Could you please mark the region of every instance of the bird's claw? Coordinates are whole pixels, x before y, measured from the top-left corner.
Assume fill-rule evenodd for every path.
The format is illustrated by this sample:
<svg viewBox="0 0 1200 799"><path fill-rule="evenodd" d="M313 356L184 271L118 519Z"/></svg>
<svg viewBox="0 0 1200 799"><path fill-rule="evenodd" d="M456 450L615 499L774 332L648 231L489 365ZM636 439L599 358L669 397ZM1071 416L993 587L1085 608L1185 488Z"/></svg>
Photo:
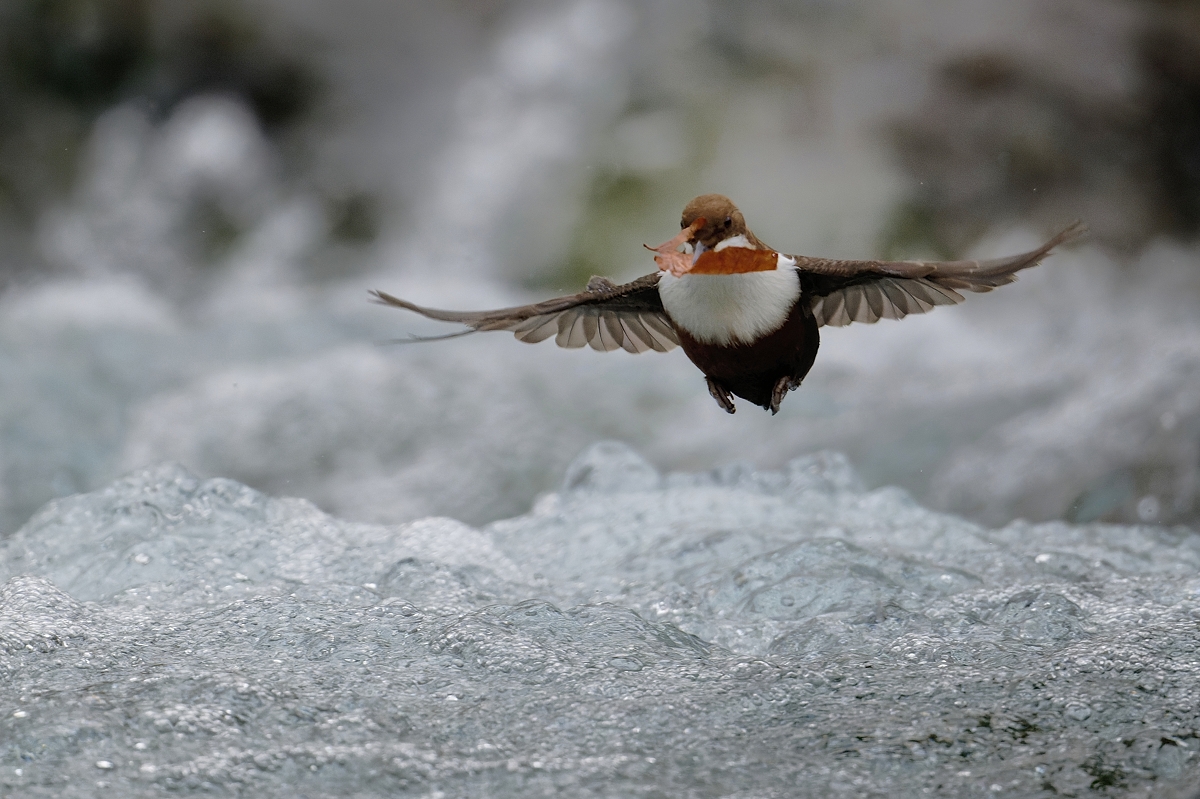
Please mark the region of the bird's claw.
<svg viewBox="0 0 1200 799"><path fill-rule="evenodd" d="M794 379L794 378L785 376L778 379L773 389L769 410L774 415L778 413L782 401L788 392L799 387L800 381Z"/></svg>
<svg viewBox="0 0 1200 799"><path fill-rule="evenodd" d="M718 384L713 378L707 377L706 379L709 392L721 408L730 414L734 414L736 410L731 393L723 387Z"/></svg>

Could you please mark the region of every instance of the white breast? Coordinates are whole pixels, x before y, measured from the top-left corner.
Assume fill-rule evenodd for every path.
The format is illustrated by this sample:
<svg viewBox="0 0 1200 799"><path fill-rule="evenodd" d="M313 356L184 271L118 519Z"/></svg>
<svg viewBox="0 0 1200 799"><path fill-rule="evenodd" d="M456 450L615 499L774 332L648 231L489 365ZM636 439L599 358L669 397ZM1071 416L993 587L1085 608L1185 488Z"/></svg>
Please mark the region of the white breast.
<svg viewBox="0 0 1200 799"><path fill-rule="evenodd" d="M784 324L801 293L794 261L781 256L777 270L724 275L691 274L675 277L664 271L660 276L658 286L663 305L674 324L702 343L722 345L752 342L778 329Z"/></svg>

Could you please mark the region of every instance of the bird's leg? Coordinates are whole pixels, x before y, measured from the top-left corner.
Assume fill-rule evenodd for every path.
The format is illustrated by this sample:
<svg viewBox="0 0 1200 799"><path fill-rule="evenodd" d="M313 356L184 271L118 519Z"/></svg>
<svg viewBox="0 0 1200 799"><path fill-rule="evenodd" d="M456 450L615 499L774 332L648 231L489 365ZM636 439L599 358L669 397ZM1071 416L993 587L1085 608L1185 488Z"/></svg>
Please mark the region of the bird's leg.
<svg viewBox="0 0 1200 799"><path fill-rule="evenodd" d="M773 416L779 412L781 402L789 391L793 390L799 386L801 382L789 376L785 376L778 379L773 389L770 406L770 410Z"/></svg>
<svg viewBox="0 0 1200 799"><path fill-rule="evenodd" d="M708 389L711 395L717 402L719 406L729 414L734 414L736 410L731 393L719 384L711 377L706 377Z"/></svg>

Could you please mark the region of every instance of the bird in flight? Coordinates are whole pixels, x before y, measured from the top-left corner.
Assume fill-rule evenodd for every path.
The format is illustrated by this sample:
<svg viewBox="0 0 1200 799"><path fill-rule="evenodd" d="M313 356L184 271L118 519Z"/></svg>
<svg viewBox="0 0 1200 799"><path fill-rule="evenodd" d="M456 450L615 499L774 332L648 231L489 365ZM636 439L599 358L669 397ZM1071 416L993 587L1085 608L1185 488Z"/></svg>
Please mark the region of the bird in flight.
<svg viewBox="0 0 1200 799"><path fill-rule="evenodd" d="M787 393L799 386L813 364L819 345L819 328L896 319L964 301L960 291L986 292L1015 280L1017 271L1036 265L1056 247L1085 233L1083 222L1071 224L1036 250L993 260L924 261L837 260L784 254L771 249L750 231L740 210L724 195L708 194L694 198L683 210L680 234L652 250L660 270L620 286L605 277L593 277L581 293L524 306L486 311L450 311L425 308L378 290L371 292L378 302L418 313L428 318L465 325L468 329L449 337L483 331L511 331L519 341L534 343L553 337L560 348L580 348L588 344L597 351L666 352L678 345L705 376L709 392L724 411L735 413L734 395L776 413Z"/></svg>

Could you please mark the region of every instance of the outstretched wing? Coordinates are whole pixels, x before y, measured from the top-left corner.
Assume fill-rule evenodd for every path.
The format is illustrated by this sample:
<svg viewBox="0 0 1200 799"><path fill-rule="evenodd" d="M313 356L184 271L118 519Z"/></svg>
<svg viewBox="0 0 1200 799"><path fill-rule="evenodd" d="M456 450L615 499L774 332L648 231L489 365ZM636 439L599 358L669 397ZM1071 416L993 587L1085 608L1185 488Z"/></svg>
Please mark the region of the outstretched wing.
<svg viewBox="0 0 1200 799"><path fill-rule="evenodd" d="M459 323L471 328L467 332L501 330L511 331L518 340L534 344L554 336L557 345L567 348L580 348L586 344L599 351L622 349L635 354L649 350L667 352L679 344L678 336L663 309L657 286L659 276L657 272L620 286L605 278L593 276L584 292L526 306L479 312L445 311L421 307L378 290L370 292L380 303L409 310L435 320Z"/></svg>
<svg viewBox="0 0 1200 799"><path fill-rule="evenodd" d="M805 294L811 298L813 314L819 325L842 326L855 322L873 323L882 318L899 319L910 314L924 313L939 305L950 305L962 302L964 298L958 291L986 292L1015 280L1018 271L1038 264L1057 246L1082 236L1088 230L1084 222L1074 222L1036 250L999 259L940 262L914 261L844 261L795 256Z"/></svg>

